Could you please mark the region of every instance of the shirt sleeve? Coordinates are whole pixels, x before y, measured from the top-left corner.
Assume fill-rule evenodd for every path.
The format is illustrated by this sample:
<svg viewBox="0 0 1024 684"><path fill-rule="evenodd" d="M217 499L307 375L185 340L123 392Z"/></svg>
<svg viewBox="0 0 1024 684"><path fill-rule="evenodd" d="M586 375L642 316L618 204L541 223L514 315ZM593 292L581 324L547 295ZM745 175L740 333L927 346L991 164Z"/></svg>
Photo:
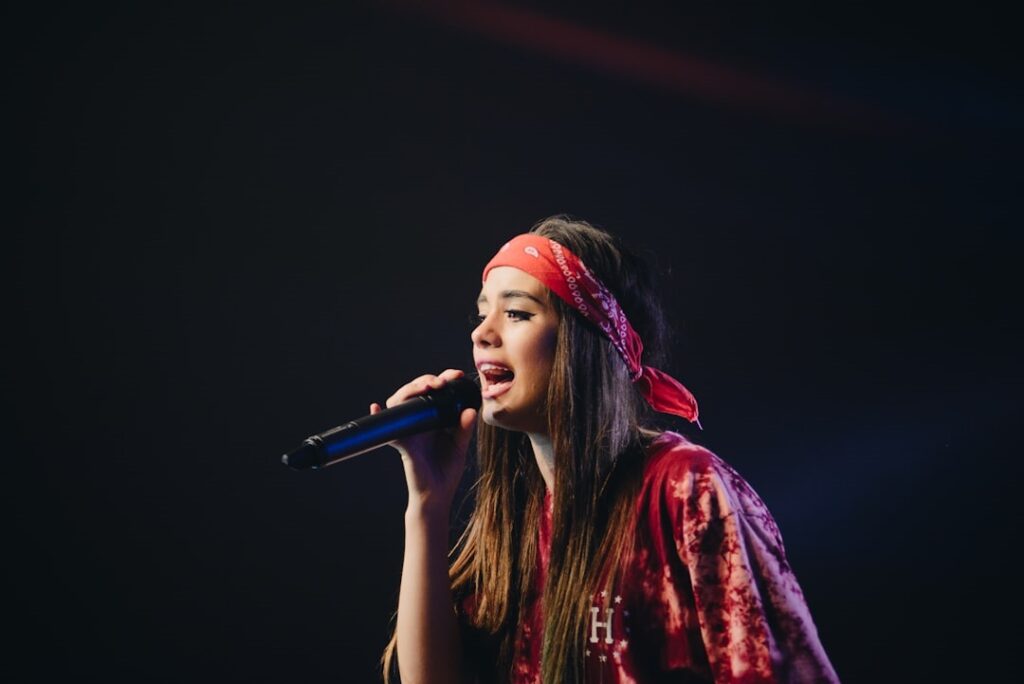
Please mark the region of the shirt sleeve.
<svg viewBox="0 0 1024 684"><path fill-rule="evenodd" d="M665 510L671 517L672 543L688 578L687 589L709 666L716 683L831 683L839 681L822 647L799 584L786 559L781 536L769 511L751 487L731 468L716 457L703 460L703 467L688 469L667 480Z"/></svg>

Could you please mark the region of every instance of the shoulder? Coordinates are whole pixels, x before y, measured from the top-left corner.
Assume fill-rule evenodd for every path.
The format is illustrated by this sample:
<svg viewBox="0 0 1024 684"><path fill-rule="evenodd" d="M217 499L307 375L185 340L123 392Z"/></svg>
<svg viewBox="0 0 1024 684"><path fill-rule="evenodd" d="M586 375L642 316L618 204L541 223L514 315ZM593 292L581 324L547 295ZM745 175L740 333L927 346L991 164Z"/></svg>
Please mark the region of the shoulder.
<svg viewBox="0 0 1024 684"><path fill-rule="evenodd" d="M648 446L644 472L644 488L670 489L675 499L685 492L689 494L703 483L716 489L724 487L731 476L731 469L718 456L708 449L689 441L686 437L674 432L662 432Z"/></svg>
<svg viewBox="0 0 1024 684"><path fill-rule="evenodd" d="M714 469L720 459L712 452L706 448L689 441L686 437L676 432L666 431L656 435L647 448L647 460L645 466L645 476L650 477L664 476L669 474L698 473Z"/></svg>
<svg viewBox="0 0 1024 684"><path fill-rule="evenodd" d="M663 432L649 444L643 479L643 498L650 504L657 506L672 517L706 521L739 513L755 514L761 517L767 513L764 503L746 480L730 465L710 450L694 443L678 433Z"/></svg>

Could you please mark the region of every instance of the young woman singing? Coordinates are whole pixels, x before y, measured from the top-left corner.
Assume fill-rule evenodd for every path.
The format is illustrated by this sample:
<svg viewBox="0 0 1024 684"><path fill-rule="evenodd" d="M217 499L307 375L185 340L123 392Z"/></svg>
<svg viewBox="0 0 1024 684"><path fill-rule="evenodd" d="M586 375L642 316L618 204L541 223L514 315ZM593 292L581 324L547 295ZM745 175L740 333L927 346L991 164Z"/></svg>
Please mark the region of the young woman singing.
<svg viewBox="0 0 1024 684"><path fill-rule="evenodd" d="M554 216L506 243L485 267L471 342L483 400L479 411L466 409L457 428L407 438L393 444L401 453L409 491L405 548L395 636L384 655L385 678L392 677L395 663L404 684L471 682L623 682L837 682L769 510L747 482L721 458L677 433L653 428L656 412L697 421L697 402L683 385L659 369L666 335L658 299L646 266L611 235L584 222ZM473 514L449 561L450 512L475 428L478 471ZM423 375L397 390L386 402L389 407L462 375L451 368L437 375Z"/></svg>

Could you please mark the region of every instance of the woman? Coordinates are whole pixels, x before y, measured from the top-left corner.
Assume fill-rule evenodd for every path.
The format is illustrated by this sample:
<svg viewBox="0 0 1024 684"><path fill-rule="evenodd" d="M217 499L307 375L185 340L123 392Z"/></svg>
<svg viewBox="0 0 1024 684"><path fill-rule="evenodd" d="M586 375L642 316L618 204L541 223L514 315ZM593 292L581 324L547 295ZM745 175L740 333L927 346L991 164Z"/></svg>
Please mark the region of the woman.
<svg viewBox="0 0 1024 684"><path fill-rule="evenodd" d="M654 411L697 420L697 402L680 383L658 369L666 329L646 267L613 237L583 222L554 216L507 243L485 268L471 344L483 395L479 422L476 410L466 409L457 428L408 438L394 444L400 450L409 489L405 549L395 636L383 657L386 680L396 659L403 682L838 682L822 647L770 513L745 481L714 454L675 433L650 430ZM447 548L451 507L475 424L479 472L475 508L449 567ZM397 390L386 402L389 407L461 376L451 368L436 376L426 374Z"/></svg>

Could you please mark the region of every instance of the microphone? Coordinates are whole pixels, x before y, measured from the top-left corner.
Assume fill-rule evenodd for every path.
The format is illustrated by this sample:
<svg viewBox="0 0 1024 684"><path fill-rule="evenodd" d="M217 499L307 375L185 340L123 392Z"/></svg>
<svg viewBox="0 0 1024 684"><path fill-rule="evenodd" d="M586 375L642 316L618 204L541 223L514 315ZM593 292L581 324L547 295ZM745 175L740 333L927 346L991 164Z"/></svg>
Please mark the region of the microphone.
<svg viewBox="0 0 1024 684"><path fill-rule="evenodd" d="M348 459L386 444L402 437L457 425L462 411L467 408L479 409L482 401L479 387L466 376L447 382L442 388L429 390L426 394L414 397L394 406L309 437L296 449L282 456L282 463L295 469L322 468Z"/></svg>

